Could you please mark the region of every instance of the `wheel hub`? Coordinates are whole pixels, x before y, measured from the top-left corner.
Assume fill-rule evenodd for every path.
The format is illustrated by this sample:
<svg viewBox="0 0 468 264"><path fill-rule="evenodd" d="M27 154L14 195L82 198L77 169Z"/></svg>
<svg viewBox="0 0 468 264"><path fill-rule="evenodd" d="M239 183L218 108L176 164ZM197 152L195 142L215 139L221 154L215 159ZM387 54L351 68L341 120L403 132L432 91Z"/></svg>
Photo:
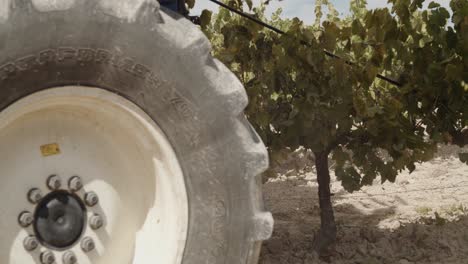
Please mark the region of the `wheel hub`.
<svg viewBox="0 0 468 264"><path fill-rule="evenodd" d="M84 203L77 195L64 191L54 191L45 196L37 205L34 215L34 229L38 239L41 243L51 248L60 249L65 249L75 244L81 236L84 230L86 218L86 209Z"/></svg>
<svg viewBox="0 0 468 264"><path fill-rule="evenodd" d="M104 224L101 214L93 213L89 221L87 219L87 206L92 207L96 205L99 201L97 194L91 191L87 192L81 191L83 187L80 177L74 176L68 180L68 189L59 189L61 186L61 178L57 175L51 175L47 181L47 185L50 191L43 197L40 188L34 188L28 191L27 196L29 202L35 205L34 212L24 211L19 214L18 220L21 227L25 229L31 226L35 235L30 234L24 239L23 244L25 250L31 252L37 249L40 243L46 250L40 254L40 264L51 264L56 263L56 252L68 250L62 254L62 264L76 264L77 260L73 247L79 243L83 252L87 253L95 249L95 241L90 237L85 235L87 221L93 230L99 230Z"/></svg>

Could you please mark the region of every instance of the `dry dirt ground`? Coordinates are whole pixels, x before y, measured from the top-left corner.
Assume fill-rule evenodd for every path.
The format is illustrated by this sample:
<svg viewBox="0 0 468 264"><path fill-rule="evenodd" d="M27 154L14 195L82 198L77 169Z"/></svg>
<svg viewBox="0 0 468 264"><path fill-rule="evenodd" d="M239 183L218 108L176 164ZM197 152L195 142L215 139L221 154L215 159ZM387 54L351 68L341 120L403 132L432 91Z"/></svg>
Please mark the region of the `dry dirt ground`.
<svg viewBox="0 0 468 264"><path fill-rule="evenodd" d="M334 180L332 184L333 200L338 228L338 239L334 254L326 261L319 259L312 249L314 234L319 228L319 212L317 196L317 186L314 169L307 166L311 158L307 152L295 153L286 164L288 168L278 173L278 177L269 180L264 186L264 191L266 206L273 213L275 220L275 230L272 238L263 245L260 264L271 264L359 263L366 264L394 263L401 264L422 263L427 264L468 264L468 165L461 163L457 155L459 148L445 146L440 148L437 158L430 162L420 164L412 174L404 173L398 176L395 183L375 184L352 194L344 191L340 183Z"/></svg>

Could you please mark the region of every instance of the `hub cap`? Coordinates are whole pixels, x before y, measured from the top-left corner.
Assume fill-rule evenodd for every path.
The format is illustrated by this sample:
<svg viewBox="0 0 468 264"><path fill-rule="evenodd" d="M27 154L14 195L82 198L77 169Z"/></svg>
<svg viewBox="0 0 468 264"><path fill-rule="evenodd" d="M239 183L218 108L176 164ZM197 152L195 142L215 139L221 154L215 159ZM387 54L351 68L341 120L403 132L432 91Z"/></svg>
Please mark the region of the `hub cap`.
<svg viewBox="0 0 468 264"><path fill-rule="evenodd" d="M76 243L81 236L84 230L86 214L86 210L84 205L80 198L75 195L62 191L56 191L49 194L41 200L36 209L35 214L34 229L40 242L52 248L65 249Z"/></svg>

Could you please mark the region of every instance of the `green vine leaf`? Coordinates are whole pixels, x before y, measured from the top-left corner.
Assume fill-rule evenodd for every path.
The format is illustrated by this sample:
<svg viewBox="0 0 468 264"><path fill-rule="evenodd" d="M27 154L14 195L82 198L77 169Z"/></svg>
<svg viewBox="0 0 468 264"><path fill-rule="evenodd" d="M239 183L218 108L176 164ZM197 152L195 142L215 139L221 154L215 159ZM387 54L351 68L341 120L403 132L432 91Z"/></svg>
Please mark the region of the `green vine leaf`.
<svg viewBox="0 0 468 264"><path fill-rule="evenodd" d="M211 22L212 16L212 12L208 10L203 10L200 16L200 25L204 31L205 31Z"/></svg>
<svg viewBox="0 0 468 264"><path fill-rule="evenodd" d="M435 2L430 2L428 6L429 9L433 9L441 7L440 6L440 4Z"/></svg>
<svg viewBox="0 0 468 264"><path fill-rule="evenodd" d="M307 25L298 19L282 18L280 9L269 19L263 6L253 7L253 15L288 33L281 35L259 26L239 16L221 10L211 18L211 13L202 13L202 28L211 41L214 55L229 67L244 85L251 101L245 113L272 153L301 146L318 153L329 153L336 162L335 173L347 191L355 191L365 185L372 184L379 176L381 182L394 182L398 174L405 170L414 171L419 163L432 160L439 143L465 144L456 133L468 127L468 65L466 61L468 50L467 36L468 32L468 2L464 0L451 0L451 12L440 6L435 1L424 10L423 0L388 0L392 7L368 11L365 0L350 0L350 16L339 18L329 0L318 0L315 4L316 21L314 25ZM389 76L400 81L404 86L399 87L376 78L378 74ZM338 59L324 55L323 49L344 58ZM468 154L460 154L460 160L468 165ZM324 8L333 11L324 18ZM232 1L232 5L238 5L238 1ZM452 24L448 24L451 15Z"/></svg>

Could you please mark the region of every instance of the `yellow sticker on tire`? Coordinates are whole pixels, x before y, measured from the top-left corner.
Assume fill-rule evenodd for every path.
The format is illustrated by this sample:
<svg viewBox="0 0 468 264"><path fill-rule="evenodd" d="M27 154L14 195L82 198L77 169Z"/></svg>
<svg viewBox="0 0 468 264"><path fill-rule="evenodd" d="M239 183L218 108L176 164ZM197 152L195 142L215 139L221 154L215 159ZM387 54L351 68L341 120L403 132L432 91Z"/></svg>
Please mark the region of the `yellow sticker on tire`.
<svg viewBox="0 0 468 264"><path fill-rule="evenodd" d="M60 154L60 148L58 144L56 143L51 143L53 144L49 144L43 145L40 147L42 155L45 157L55 155Z"/></svg>

